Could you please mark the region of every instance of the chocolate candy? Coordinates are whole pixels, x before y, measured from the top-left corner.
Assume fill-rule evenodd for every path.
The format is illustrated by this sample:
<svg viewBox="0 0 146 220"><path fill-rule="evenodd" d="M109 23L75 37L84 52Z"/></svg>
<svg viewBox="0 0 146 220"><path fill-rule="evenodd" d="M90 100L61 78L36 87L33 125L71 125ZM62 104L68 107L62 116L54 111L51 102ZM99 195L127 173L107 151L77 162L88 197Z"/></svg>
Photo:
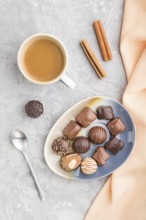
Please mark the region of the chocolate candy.
<svg viewBox="0 0 146 220"><path fill-rule="evenodd" d="M29 101L25 106L25 109L26 113L29 117L36 118L40 116L43 112L43 106L41 102L36 100L31 100L33 101Z"/></svg>
<svg viewBox="0 0 146 220"><path fill-rule="evenodd" d="M124 142L120 140L115 137L112 138L105 144L105 148L109 151L114 154L116 154L121 150L122 150L124 146Z"/></svg>
<svg viewBox="0 0 146 220"><path fill-rule="evenodd" d="M90 175L96 172L98 167L96 161L93 159L88 157L84 159L81 164L81 169L84 174L89 175Z"/></svg>
<svg viewBox="0 0 146 220"><path fill-rule="evenodd" d="M107 126L110 131L111 134L115 136L126 130L126 127L122 121L118 116L117 118L116 118L111 121L107 123Z"/></svg>
<svg viewBox="0 0 146 220"><path fill-rule="evenodd" d="M109 155L105 150L103 147L98 147L95 153L94 152L93 158L97 163L98 165L103 166L105 164L109 157Z"/></svg>
<svg viewBox="0 0 146 220"><path fill-rule="evenodd" d="M95 144L103 144L101 143L105 142L106 138L107 138L107 134L104 128L97 126L96 127L92 127L89 131L88 136L89 140Z"/></svg>
<svg viewBox="0 0 146 220"><path fill-rule="evenodd" d="M83 127L88 127L97 117L95 113L91 108L87 107L85 107L76 117L76 119L77 123L81 125Z"/></svg>
<svg viewBox="0 0 146 220"><path fill-rule="evenodd" d="M81 163L81 159L82 159L80 155L76 153L72 154L70 154L62 157L61 161L61 165L65 170L70 171L76 169Z"/></svg>
<svg viewBox="0 0 146 220"><path fill-rule="evenodd" d="M74 140L73 144L73 148L75 152L82 154L87 152L90 148L90 144L89 140L85 137L78 137Z"/></svg>
<svg viewBox="0 0 146 220"><path fill-rule="evenodd" d="M99 119L104 119L109 120L113 119L114 115L113 110L111 106L101 106L96 109L97 117Z"/></svg>
<svg viewBox="0 0 146 220"><path fill-rule="evenodd" d="M73 139L76 137L81 128L75 121L71 120L64 129L63 132L64 135L68 137L68 138L72 140Z"/></svg>
<svg viewBox="0 0 146 220"><path fill-rule="evenodd" d="M55 139L52 145L52 150L56 152L58 154L62 156L73 152L72 146L71 145L71 141L66 137L60 137L56 139Z"/></svg>

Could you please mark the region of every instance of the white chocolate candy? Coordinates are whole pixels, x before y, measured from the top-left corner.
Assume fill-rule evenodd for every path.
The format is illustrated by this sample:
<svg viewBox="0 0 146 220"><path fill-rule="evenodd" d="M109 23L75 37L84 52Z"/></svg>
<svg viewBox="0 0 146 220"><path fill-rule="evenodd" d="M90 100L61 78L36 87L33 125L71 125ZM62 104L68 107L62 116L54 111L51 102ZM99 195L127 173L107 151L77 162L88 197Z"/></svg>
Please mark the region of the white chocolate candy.
<svg viewBox="0 0 146 220"><path fill-rule="evenodd" d="M81 164L81 169L84 174L89 175L90 175L96 172L98 167L96 161L93 159L88 157L84 159Z"/></svg>

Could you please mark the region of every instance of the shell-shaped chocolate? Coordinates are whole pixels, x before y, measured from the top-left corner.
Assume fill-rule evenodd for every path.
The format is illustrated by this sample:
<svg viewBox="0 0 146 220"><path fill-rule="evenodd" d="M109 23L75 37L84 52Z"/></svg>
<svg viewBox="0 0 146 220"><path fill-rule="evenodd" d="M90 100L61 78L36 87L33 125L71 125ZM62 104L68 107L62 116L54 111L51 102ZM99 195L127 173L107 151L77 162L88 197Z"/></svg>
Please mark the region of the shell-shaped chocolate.
<svg viewBox="0 0 146 220"><path fill-rule="evenodd" d="M82 154L87 152L90 148L90 140L89 142L88 138L84 137L78 137L74 140L73 144L73 148L75 152Z"/></svg>
<svg viewBox="0 0 146 220"><path fill-rule="evenodd" d="M62 168L63 168L68 171L70 171L76 169L81 163L81 159L82 159L80 155L76 153L72 153L74 154L70 154L62 157L61 162L61 164Z"/></svg>
<svg viewBox="0 0 146 220"><path fill-rule="evenodd" d="M110 120L114 118L114 114L113 110L111 106L101 106L96 109L97 117L99 119L103 119Z"/></svg>
<svg viewBox="0 0 146 220"><path fill-rule="evenodd" d="M98 167L96 161L93 159L88 157L84 159L81 164L81 169L84 174L89 175L90 175L96 172Z"/></svg>
<svg viewBox="0 0 146 220"><path fill-rule="evenodd" d="M99 126L94 126L96 127L93 127L89 130L88 137L91 142L95 144L100 144L104 143L107 137L107 134L105 129Z"/></svg>

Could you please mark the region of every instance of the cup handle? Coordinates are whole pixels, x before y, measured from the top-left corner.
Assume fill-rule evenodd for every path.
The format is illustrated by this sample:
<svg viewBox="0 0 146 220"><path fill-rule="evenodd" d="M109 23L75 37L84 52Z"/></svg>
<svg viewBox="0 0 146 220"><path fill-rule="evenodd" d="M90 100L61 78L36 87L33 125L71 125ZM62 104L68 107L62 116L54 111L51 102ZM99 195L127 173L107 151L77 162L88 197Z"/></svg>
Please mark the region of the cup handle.
<svg viewBox="0 0 146 220"><path fill-rule="evenodd" d="M66 75L65 75L61 78L61 82L62 82L67 86L72 89L74 89L76 85L75 85L74 81L73 81Z"/></svg>

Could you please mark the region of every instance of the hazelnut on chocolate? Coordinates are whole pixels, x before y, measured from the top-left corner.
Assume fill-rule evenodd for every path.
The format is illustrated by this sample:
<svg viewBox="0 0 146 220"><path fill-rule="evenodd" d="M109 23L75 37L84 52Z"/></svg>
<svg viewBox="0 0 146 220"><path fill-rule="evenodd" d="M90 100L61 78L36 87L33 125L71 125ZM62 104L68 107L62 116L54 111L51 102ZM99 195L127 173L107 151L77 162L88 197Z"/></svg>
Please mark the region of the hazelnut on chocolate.
<svg viewBox="0 0 146 220"><path fill-rule="evenodd" d="M66 171L70 171L76 169L81 163L82 158L81 157L79 154L75 153L71 154L70 154L62 157L61 161L61 165L63 169L64 168Z"/></svg>

